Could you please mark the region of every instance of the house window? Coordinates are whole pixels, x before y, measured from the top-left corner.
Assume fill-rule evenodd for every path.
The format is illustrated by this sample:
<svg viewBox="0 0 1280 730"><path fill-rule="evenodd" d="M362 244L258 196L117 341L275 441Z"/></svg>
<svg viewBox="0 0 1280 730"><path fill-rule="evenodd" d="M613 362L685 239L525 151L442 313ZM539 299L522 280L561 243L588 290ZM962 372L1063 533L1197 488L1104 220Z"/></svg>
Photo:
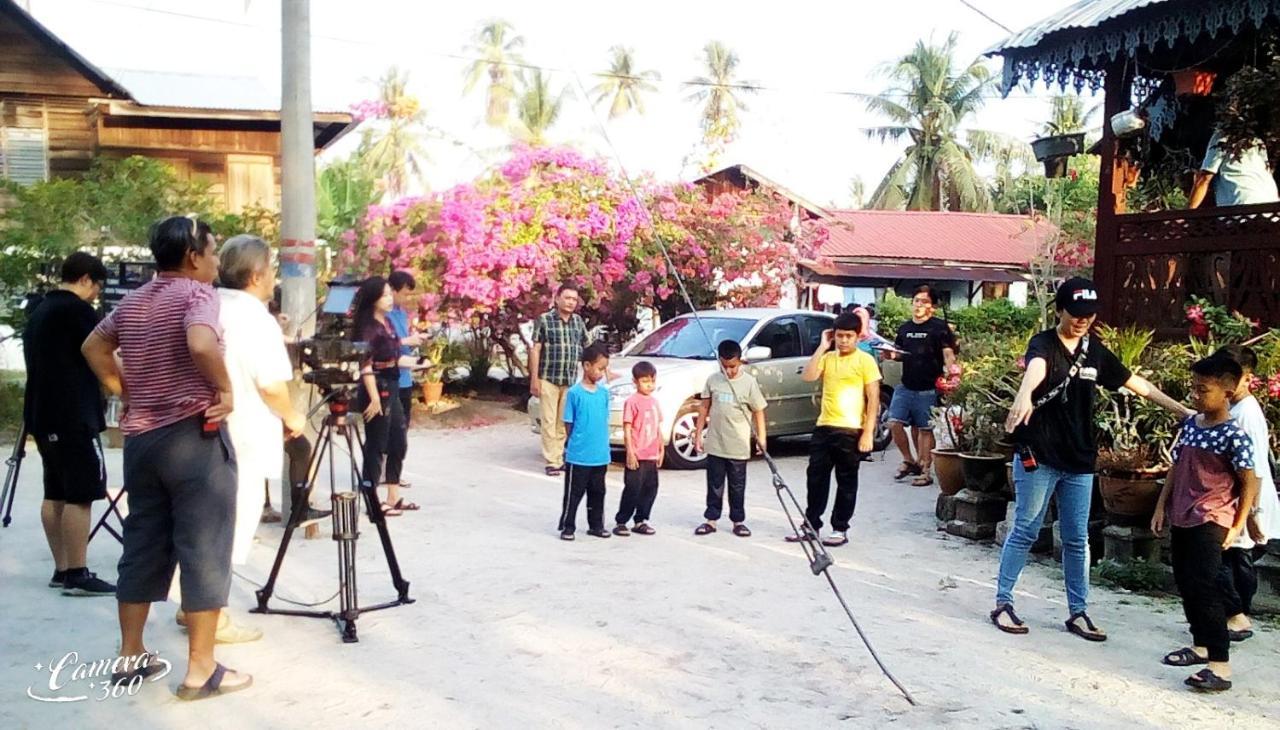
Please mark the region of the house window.
<svg viewBox="0 0 1280 730"><path fill-rule="evenodd" d="M47 142L44 128L2 127L0 131L0 177L21 184L30 184L48 179L48 165Z"/></svg>

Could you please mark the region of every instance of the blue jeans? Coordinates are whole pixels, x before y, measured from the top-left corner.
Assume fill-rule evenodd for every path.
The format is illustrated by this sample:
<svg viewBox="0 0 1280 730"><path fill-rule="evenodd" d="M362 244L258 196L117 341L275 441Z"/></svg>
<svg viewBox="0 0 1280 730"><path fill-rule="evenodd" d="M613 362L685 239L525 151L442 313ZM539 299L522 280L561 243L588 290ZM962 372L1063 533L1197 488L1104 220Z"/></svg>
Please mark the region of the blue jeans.
<svg viewBox="0 0 1280 730"><path fill-rule="evenodd" d="M1014 459L1014 476L1016 495L1016 519L1002 549L997 585L996 604L1013 604L1013 589L1025 565L1030 548L1039 535L1051 496L1056 492L1062 551L1062 560L1069 610L1072 615L1085 611L1087 607L1089 554L1088 539L1088 523L1094 478L1093 474L1072 474L1042 464L1034 472L1025 472L1019 459Z"/></svg>

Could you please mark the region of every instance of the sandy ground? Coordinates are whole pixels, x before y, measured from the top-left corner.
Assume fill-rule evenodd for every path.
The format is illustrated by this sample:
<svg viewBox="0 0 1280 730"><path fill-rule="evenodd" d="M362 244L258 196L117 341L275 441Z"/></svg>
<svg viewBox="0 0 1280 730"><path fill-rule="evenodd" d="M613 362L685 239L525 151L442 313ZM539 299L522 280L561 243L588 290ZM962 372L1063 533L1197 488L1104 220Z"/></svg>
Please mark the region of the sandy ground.
<svg viewBox="0 0 1280 730"><path fill-rule="evenodd" d="M911 708L880 675L823 580L811 575L798 549L783 542L785 522L761 461L749 467L748 514L755 537L692 536L703 506L702 473L663 472L652 537L555 539L561 482L542 475L536 438L511 418L497 425L413 434L407 477L423 510L393 520L393 538L416 603L362 617L359 644L343 645L332 623L317 619L248 615L253 587L269 570L281 529L262 525L251 563L233 583L231 603L240 620L266 630L262 642L218 648L221 661L255 675L255 686L239 694L190 705L173 698L180 670L130 697L53 704L33 701L26 693L97 696L83 679L49 693L49 672L34 669L74 650L83 662L114 656L117 639L113 600L65 598L44 585L52 566L38 525L39 459L25 462L12 526L0 532L0 728L93 727L725 727L962 727L991 728L1276 727L1280 719L1280 632L1266 630L1235 652L1236 689L1216 698L1192 694L1181 685L1186 671L1162 667L1158 657L1187 640L1180 608L1169 601L1094 589L1092 615L1112 633L1107 644L1091 645L1062 631L1065 607L1060 571L1051 563L1032 563L1022 578L1019 609L1033 631L1026 637L1003 636L988 624L996 550L933 531L934 491L893 484L889 462L866 464L851 544L836 551L835 578L881 654L920 703ZM308 602L322 600L336 591L336 549L328 538L294 543L276 594ZM359 542L360 596L371 604L394 596L373 531ZM184 665L185 638L173 624L173 605L159 605L148 623L149 646ZM111 579L119 547L107 536L90 545L90 567ZM803 498L804 446L781 448L781 471ZM616 508L622 472L610 472L607 515ZM119 475L120 452L110 452L111 474Z"/></svg>

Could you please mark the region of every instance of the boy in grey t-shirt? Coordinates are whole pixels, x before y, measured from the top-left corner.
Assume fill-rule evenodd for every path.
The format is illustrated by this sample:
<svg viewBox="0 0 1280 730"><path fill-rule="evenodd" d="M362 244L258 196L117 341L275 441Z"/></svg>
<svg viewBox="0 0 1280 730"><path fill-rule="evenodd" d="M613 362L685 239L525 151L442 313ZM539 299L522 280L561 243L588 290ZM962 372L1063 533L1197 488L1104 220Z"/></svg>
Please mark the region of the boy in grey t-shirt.
<svg viewBox="0 0 1280 730"><path fill-rule="evenodd" d="M734 535L747 538L752 534L745 524L746 465L752 454L752 426L748 419L748 411L755 422L755 445L758 453L763 453L766 444L765 399L755 378L741 369L741 347L736 341L724 340L718 346L719 361L722 371L709 377L701 395L700 407L694 433L694 449L707 452L707 506L704 515L705 522L695 530L695 535L705 535L716 531L716 522L722 513L726 480L728 485L730 513Z"/></svg>

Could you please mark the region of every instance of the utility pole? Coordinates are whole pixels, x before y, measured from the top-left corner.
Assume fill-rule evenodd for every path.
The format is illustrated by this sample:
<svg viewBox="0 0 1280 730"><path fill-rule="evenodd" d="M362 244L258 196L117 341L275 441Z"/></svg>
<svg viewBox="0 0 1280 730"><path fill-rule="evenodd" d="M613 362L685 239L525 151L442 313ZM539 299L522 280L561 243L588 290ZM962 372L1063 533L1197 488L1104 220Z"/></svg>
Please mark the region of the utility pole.
<svg viewBox="0 0 1280 730"><path fill-rule="evenodd" d="M315 172L313 120L311 97L310 33L309 0L282 0L281 172L282 180L280 265L282 297L281 308L299 337L311 337L315 328L315 318L311 316L316 307L315 226ZM282 489L283 509L287 519L293 508L290 488ZM300 388L294 388L295 406L305 399Z"/></svg>

